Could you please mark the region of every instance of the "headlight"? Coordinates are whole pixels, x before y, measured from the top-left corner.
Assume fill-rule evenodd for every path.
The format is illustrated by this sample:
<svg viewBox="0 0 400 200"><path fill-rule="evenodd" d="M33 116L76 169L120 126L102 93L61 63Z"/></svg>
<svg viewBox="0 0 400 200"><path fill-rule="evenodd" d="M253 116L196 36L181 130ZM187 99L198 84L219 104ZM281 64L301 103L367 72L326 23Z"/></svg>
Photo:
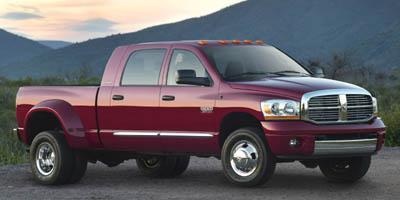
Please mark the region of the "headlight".
<svg viewBox="0 0 400 200"><path fill-rule="evenodd" d="M261 108L265 119L268 120L299 120L300 118L300 103L295 101L290 100L278 99L274 99L272 100L268 100L261 102Z"/></svg>
<svg viewBox="0 0 400 200"><path fill-rule="evenodd" d="M373 115L377 116L378 114L378 110L377 99L374 97L372 97L373 109Z"/></svg>

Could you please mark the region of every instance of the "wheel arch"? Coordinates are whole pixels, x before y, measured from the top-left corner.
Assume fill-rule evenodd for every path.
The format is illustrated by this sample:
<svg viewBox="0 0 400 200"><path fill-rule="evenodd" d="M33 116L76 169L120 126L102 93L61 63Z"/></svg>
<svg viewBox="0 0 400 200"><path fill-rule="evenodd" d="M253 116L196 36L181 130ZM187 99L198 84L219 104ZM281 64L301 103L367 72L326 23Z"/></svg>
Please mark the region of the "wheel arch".
<svg viewBox="0 0 400 200"><path fill-rule="evenodd" d="M75 148L83 148L87 146L87 142L85 137L85 133L83 125L79 116L74 110L71 104L63 100L46 100L32 107L27 113L25 118L24 123L25 138L23 139L26 144L30 145L34 137L39 133L43 131L50 130L62 130L67 141L70 147Z"/></svg>
<svg viewBox="0 0 400 200"><path fill-rule="evenodd" d="M229 135L234 131L241 128L248 127L256 127L261 129L259 130L262 130L262 126L259 119L255 116L247 112L232 112L225 115L222 120L219 127L219 135L218 142L221 149L224 143L224 142ZM262 136L265 140L265 136L263 133Z"/></svg>

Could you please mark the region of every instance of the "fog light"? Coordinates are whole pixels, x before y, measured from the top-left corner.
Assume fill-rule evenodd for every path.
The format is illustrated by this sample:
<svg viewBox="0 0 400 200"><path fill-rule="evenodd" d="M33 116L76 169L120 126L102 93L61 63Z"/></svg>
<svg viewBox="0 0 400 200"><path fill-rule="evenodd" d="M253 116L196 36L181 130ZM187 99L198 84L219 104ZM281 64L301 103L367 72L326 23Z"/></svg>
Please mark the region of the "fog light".
<svg viewBox="0 0 400 200"><path fill-rule="evenodd" d="M296 147L300 146L300 140L296 138L292 139L290 139L289 144L290 147Z"/></svg>

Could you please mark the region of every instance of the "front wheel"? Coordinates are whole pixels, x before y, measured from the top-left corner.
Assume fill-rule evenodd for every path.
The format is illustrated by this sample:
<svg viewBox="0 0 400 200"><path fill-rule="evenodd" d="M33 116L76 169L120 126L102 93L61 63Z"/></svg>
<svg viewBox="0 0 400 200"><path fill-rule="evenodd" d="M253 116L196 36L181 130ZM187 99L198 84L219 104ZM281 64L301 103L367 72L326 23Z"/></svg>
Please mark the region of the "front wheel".
<svg viewBox="0 0 400 200"><path fill-rule="evenodd" d="M371 156L367 156L363 157L343 158L324 160L320 161L319 166L320 170L330 181L339 182L354 182L362 178L366 174L369 169L371 161Z"/></svg>
<svg viewBox="0 0 400 200"><path fill-rule="evenodd" d="M275 168L275 162L272 154L265 140L261 135L263 134L258 128L244 128L235 131L228 136L224 143L221 154L221 159L224 171L224 173L228 180L235 184L242 186L251 186L260 185L266 182L273 175Z"/></svg>

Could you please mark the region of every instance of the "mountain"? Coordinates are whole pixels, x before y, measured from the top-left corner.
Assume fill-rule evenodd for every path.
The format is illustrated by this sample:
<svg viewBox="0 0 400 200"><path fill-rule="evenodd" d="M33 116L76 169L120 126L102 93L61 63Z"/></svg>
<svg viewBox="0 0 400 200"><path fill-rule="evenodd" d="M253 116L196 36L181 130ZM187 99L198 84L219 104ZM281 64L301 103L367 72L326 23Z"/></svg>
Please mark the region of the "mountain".
<svg viewBox="0 0 400 200"><path fill-rule="evenodd" d="M36 41L43 45L49 47L53 49L56 49L63 48L72 44L71 42L62 41L52 40L38 40L40 41Z"/></svg>
<svg viewBox="0 0 400 200"><path fill-rule="evenodd" d="M60 74L76 70L84 65L92 68L94 73L98 75L102 73L108 57L116 46L128 44L152 41L205 39L261 39L280 48L299 60L305 61L312 58L326 59L335 52L349 52L359 61L369 65L375 65L380 68L400 67L400 0L334 0L249 0L231 6L209 15L197 18L193 18L179 22L152 27L131 33L112 35L108 37L95 39L75 44L40 55L28 60L10 65L2 71L12 78L29 75L36 76L42 76L48 74Z"/></svg>
<svg viewBox="0 0 400 200"><path fill-rule="evenodd" d="M49 51L52 50L51 49L32 40L13 34L2 29L0 29L0 70L4 66L19 60L26 60L33 57ZM0 73L0 77L4 74Z"/></svg>

